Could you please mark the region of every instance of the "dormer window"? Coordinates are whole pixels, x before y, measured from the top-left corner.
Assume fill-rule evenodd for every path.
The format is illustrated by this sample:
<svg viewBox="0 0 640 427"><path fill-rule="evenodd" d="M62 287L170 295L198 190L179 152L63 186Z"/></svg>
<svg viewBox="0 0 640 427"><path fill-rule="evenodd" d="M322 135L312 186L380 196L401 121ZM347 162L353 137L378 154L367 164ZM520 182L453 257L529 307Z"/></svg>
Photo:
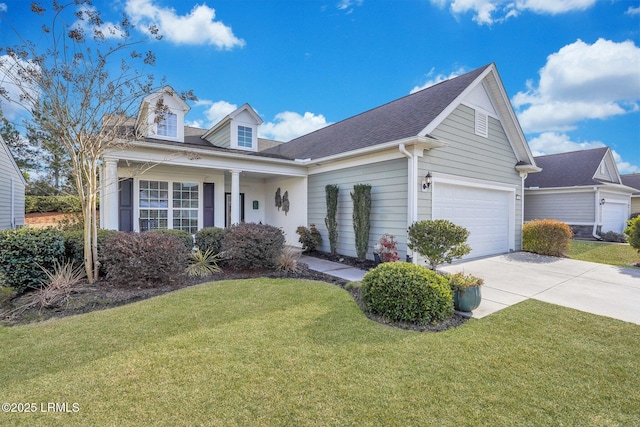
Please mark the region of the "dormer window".
<svg viewBox="0 0 640 427"><path fill-rule="evenodd" d="M252 134L252 128L243 126L238 126L238 147L251 148L253 139Z"/></svg>
<svg viewBox="0 0 640 427"><path fill-rule="evenodd" d="M158 123L157 128L157 134L160 136L172 137L173 138L177 137L177 115L173 113L164 113L163 119Z"/></svg>
<svg viewBox="0 0 640 427"><path fill-rule="evenodd" d="M136 121L136 132L138 137L163 140L177 142L184 142L184 117L191 107L169 86L166 86L160 90L147 95L142 101Z"/></svg>

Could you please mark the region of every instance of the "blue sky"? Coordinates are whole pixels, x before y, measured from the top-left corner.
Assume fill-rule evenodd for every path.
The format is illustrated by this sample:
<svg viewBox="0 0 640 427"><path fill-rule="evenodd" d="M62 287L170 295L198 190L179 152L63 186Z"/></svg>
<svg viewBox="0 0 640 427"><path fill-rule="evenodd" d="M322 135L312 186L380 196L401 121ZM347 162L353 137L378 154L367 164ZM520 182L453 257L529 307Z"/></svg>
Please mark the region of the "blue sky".
<svg viewBox="0 0 640 427"><path fill-rule="evenodd" d="M245 1L93 0L105 20L117 22L125 11L140 28L156 23L165 38L145 43L157 54L157 64L152 71L179 91L193 89L199 98L186 117L189 124L207 128L241 104L248 103L263 117L261 136L284 141L406 95L415 90L495 61L512 104L535 156L609 145L613 150L621 173L640 172L640 0L408 0L392 1L370 0L249 0ZM27 37L37 37L39 24L35 25L26 0L0 0L0 10ZM7 26L0 23L1 44L12 37ZM5 115L11 116L12 110L4 104Z"/></svg>

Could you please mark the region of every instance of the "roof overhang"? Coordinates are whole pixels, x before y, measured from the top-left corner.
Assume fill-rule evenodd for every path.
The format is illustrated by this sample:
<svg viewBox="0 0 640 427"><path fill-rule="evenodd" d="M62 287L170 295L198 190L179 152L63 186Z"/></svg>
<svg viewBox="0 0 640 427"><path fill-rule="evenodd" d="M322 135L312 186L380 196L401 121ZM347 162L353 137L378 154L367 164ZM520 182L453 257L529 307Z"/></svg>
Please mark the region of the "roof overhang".
<svg viewBox="0 0 640 427"><path fill-rule="evenodd" d="M559 193L576 192L610 191L628 194L630 195L637 190L633 188L619 184L609 183L603 183L601 184L579 186L559 187L525 187L525 191L534 192L541 192L550 193L555 192Z"/></svg>
<svg viewBox="0 0 640 427"><path fill-rule="evenodd" d="M229 152L222 150L212 150L190 146L186 146L182 147L178 145L161 145L155 142L139 141L129 141L122 148L105 153L104 158L118 159L119 158L117 153L126 151L130 148L139 148L153 150L161 152L167 152L175 154L188 154L194 157L214 157L227 159L240 160L251 162L257 162L265 164L277 164L291 166L300 166L300 163L293 160L259 156L255 155L251 155L251 152L241 153L233 152Z"/></svg>

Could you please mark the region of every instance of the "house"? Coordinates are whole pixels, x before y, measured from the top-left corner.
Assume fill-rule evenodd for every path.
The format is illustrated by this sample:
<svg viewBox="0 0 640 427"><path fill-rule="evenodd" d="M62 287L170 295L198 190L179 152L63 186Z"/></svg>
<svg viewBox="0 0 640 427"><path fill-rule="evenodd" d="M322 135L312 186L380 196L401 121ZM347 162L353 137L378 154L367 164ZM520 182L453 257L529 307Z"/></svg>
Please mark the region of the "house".
<svg viewBox="0 0 640 427"><path fill-rule="evenodd" d="M16 228L24 225L25 211L25 192L26 182L4 140L0 137L0 172L0 206L0 230L10 228Z"/></svg>
<svg viewBox="0 0 640 427"><path fill-rule="evenodd" d="M338 253L356 256L350 192L355 184L370 184L372 201L370 251L383 233L391 233L397 238L401 255L413 255L406 246L408 225L423 219L448 219L470 230L471 257L508 252L521 249L524 180L529 173L539 171L516 118L495 65L490 64L440 83L285 143L262 142L257 136L262 120L249 104L244 105L207 130L182 126L188 108L169 86L143 100L137 126L147 130L125 147L105 153L101 219L103 227L124 230L138 230L150 227L180 228L193 232L202 227L211 225L222 227L241 221L263 222L283 228L289 244L298 244L295 230L300 225L316 224L322 236L322 250L330 250L324 219L326 215L325 187L329 184L339 185L338 219ZM171 112L156 124L148 107L161 95ZM287 213L274 203L275 194L287 195L291 206ZM274 146L263 150L264 143Z"/></svg>
<svg viewBox="0 0 640 427"><path fill-rule="evenodd" d="M640 173L636 173L634 174L620 175L623 184L636 190L631 196L631 214L640 214Z"/></svg>
<svg viewBox="0 0 640 427"><path fill-rule="evenodd" d="M576 236L600 238L600 233L610 231L621 233L630 214L630 200L634 189L624 185L618 172L611 150L607 147L535 157L536 164L542 168L542 172L528 177L525 182L525 221L547 218L562 221L570 225Z"/></svg>

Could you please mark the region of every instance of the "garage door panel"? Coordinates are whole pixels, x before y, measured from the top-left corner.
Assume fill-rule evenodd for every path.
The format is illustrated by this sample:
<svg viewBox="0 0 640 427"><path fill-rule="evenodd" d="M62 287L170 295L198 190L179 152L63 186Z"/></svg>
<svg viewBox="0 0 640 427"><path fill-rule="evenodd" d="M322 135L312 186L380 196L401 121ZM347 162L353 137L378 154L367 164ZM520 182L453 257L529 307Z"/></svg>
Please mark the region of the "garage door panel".
<svg viewBox="0 0 640 427"><path fill-rule="evenodd" d="M602 226L601 228L602 232L613 231L617 233L622 233L628 218L628 206L626 203L606 202L602 207Z"/></svg>
<svg viewBox="0 0 640 427"><path fill-rule="evenodd" d="M434 187L434 207L433 218L438 219L447 219L458 225L465 227L470 233L467 243L471 246L472 250L468 257L475 257L507 252L509 248L509 229L510 191L491 190L475 187L467 187L460 185L437 183Z"/></svg>

